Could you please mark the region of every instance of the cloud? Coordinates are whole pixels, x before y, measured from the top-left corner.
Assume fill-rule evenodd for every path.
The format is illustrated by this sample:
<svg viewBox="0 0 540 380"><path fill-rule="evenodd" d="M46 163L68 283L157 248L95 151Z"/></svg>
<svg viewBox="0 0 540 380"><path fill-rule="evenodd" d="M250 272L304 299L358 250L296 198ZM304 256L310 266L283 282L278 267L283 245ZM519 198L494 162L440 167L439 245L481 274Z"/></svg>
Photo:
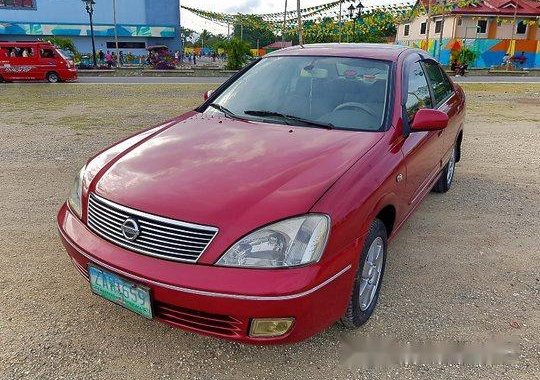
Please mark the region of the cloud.
<svg viewBox="0 0 540 380"><path fill-rule="evenodd" d="M262 0L244 0L226 8L224 12L231 13L255 13L257 10L262 4Z"/></svg>

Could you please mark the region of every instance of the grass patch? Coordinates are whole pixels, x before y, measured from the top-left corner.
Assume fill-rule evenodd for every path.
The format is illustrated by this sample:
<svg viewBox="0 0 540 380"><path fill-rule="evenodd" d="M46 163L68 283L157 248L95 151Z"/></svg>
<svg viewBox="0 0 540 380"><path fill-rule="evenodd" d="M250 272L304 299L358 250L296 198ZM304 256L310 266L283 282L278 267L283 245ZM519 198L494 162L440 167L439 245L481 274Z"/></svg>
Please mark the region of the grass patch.
<svg viewBox="0 0 540 380"><path fill-rule="evenodd" d="M97 84L84 85L72 84L15 84L13 85L3 85L1 98L3 111L0 115L0 125L18 125L28 127L51 128L64 128L80 134L107 133L112 129L131 132L139 129L157 124L194 108L203 101L202 93L207 90L216 88L218 85L198 84L115 85Z"/></svg>

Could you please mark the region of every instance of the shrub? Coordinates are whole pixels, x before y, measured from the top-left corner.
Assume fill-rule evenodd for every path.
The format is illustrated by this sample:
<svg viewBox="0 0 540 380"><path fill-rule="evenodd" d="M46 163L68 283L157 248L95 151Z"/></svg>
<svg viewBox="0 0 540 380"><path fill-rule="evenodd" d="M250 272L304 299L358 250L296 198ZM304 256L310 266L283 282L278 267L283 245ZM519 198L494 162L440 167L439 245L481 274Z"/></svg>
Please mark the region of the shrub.
<svg viewBox="0 0 540 380"><path fill-rule="evenodd" d="M250 45L238 39L233 39L226 43L225 43L223 47L227 55L227 69L232 70L238 70L242 68L248 61L251 55L250 49Z"/></svg>
<svg viewBox="0 0 540 380"><path fill-rule="evenodd" d="M462 64L466 64L468 65L472 63L476 60L477 57L477 53L473 50L466 46L463 46L458 52L456 56L457 60Z"/></svg>

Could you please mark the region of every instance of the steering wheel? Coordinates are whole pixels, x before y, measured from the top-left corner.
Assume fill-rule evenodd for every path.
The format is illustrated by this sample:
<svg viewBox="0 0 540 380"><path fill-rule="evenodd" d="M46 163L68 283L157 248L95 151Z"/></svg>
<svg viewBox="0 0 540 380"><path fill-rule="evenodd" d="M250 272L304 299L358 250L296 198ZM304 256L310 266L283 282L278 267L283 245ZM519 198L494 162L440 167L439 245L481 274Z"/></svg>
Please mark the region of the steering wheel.
<svg viewBox="0 0 540 380"><path fill-rule="evenodd" d="M357 109L362 111L366 113L375 118L377 118L377 116L373 111L372 109L365 105L361 103L353 102L348 102L340 105L336 107L333 111L333 112L346 109Z"/></svg>

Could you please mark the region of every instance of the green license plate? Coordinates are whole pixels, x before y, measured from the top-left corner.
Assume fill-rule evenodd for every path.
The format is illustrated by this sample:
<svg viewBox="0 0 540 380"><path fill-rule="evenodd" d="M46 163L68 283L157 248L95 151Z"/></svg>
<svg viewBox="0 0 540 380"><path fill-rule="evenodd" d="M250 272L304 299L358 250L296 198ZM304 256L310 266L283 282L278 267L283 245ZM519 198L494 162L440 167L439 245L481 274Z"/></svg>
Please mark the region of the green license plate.
<svg viewBox="0 0 540 380"><path fill-rule="evenodd" d="M153 318L152 306L150 293L150 289L146 287L124 279L113 273L104 270L93 265L89 265L88 270L92 292L104 298L128 309L149 319Z"/></svg>

